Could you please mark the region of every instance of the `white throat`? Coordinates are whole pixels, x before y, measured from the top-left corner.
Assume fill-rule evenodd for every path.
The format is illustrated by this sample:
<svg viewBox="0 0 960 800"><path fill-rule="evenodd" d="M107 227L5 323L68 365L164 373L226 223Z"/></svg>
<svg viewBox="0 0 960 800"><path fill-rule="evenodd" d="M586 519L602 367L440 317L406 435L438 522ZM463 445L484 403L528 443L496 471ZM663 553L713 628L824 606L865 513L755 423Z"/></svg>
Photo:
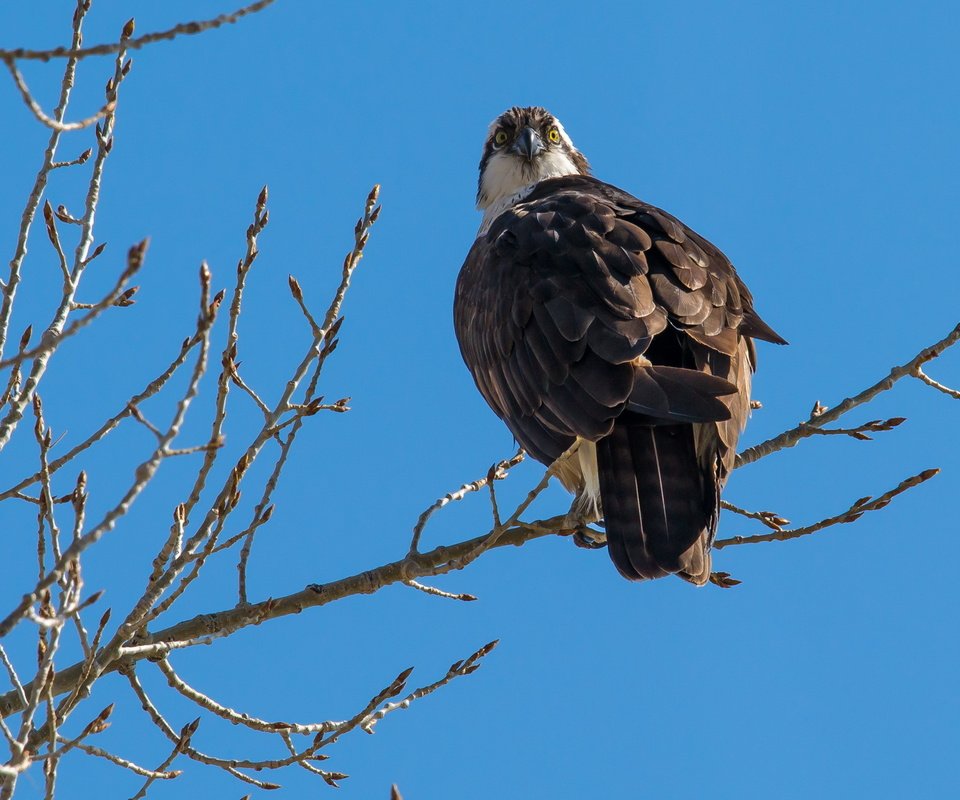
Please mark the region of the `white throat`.
<svg viewBox="0 0 960 800"><path fill-rule="evenodd" d="M478 207L484 214L478 235L483 235L498 216L525 198L539 182L548 178L579 174L579 170L568 155L558 150L544 153L531 164L507 152L494 152L488 160L481 177Z"/></svg>

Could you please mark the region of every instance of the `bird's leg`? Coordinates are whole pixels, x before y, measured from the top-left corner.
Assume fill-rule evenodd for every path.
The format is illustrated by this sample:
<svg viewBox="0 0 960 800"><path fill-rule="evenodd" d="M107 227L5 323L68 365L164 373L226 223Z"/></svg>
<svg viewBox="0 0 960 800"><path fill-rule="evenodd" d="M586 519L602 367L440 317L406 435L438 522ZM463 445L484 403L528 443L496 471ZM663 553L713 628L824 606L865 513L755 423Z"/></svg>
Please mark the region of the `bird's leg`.
<svg viewBox="0 0 960 800"><path fill-rule="evenodd" d="M594 500L587 496L585 492L580 492L575 498L567 515L565 525L566 527L575 529L572 539L576 546L587 549L599 549L606 546L606 534L602 531L588 526L592 524L603 524Z"/></svg>

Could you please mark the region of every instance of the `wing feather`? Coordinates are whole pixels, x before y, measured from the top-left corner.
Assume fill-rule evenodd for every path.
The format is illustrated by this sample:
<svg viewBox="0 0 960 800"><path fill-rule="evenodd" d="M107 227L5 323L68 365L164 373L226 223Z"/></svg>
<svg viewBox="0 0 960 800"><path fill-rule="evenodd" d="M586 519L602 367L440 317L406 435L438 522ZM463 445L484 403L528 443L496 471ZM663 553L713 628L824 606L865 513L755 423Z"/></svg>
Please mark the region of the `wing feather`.
<svg viewBox="0 0 960 800"><path fill-rule="evenodd" d="M700 457L709 462L707 451L729 461L746 412L745 400L735 390L753 365L744 344L752 336L778 342L784 341L754 312L752 298L730 263L715 246L666 213L590 176L572 176L542 181L525 200L504 213L475 241L458 279L454 311L455 326L462 354L483 396L525 449L547 464L563 453L578 436L594 440L609 435L617 418L628 410L665 423L695 423Z"/></svg>

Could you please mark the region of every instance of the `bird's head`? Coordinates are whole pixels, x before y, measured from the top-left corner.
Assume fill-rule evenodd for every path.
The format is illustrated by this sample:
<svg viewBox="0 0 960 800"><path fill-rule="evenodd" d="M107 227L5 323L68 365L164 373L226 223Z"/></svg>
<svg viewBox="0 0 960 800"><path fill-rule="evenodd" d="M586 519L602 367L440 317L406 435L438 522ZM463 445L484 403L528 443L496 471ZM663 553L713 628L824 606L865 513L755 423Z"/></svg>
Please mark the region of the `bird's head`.
<svg viewBox="0 0 960 800"><path fill-rule="evenodd" d="M484 146L479 168L477 207L489 214L492 209L503 210L522 196L524 190L547 178L589 173L589 165L586 159L575 147L558 119L542 107L511 107L491 123Z"/></svg>

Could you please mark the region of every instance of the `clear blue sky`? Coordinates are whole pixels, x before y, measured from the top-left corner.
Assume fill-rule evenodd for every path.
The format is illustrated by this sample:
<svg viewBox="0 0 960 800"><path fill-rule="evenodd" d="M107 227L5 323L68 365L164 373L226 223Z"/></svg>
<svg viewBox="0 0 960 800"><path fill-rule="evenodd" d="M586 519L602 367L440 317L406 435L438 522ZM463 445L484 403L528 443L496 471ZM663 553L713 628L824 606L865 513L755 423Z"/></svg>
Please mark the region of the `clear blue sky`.
<svg viewBox="0 0 960 800"><path fill-rule="evenodd" d="M276 386L308 340L285 286L293 272L316 309L332 290L368 187L381 182L384 210L348 299L342 346L328 366L321 392L353 398L351 414L318 416L305 432L255 550L250 592L261 600L400 558L420 510L512 451L511 437L478 396L460 359L450 322L454 280L480 220L473 205L479 151L488 122L510 104L543 104L558 115L599 176L678 216L724 249L752 289L762 315L792 343L788 349L763 345L754 395L763 402L743 438L753 444L805 418L816 399L830 406L871 383L957 324L960 280L957 258L960 24L955 3L606 3L340 4L280 0L272 9L230 28L143 49L122 92L115 152L107 167L97 238L111 242L87 289L108 284L128 244L152 237L138 304L79 336L54 361L43 392L51 424L69 447L165 364L193 323L196 265L208 259L218 286L230 284L257 191L270 184L271 225L263 236L240 345L246 376L256 387ZM735 473L725 496L740 505L774 510L798 524L816 521L931 465L944 472L880 513L801 541L725 549L715 564L744 582L734 590L695 589L675 579L637 585L621 580L606 557L554 537L491 554L437 585L480 596L464 605L395 587L266 625L172 660L192 684L253 715L304 720L347 717L400 670L416 664L412 685L430 681L488 639L503 641L477 673L333 748L327 767L349 773L340 798L384 798L395 780L409 800L503 798L945 797L957 792L959 646L956 565L959 404L913 381L848 421L903 415L910 421L870 443L822 436ZM126 579L101 602L120 608L141 587L184 481L171 463L122 528L89 555L86 584L95 589L120 567ZM46 139L7 80L0 79L0 256L12 255L17 221ZM227 0L159 3L95 0L85 42L110 41L133 13L140 33L229 9ZM0 7L0 46L65 44L71 1ZM103 743L154 765L168 750L114 675L98 685L96 699L124 698ZM151 440L137 430L87 458L94 508L105 509ZM37 224L14 331L49 314L56 265ZM0 594L5 610L23 590L17 574L33 575L31 513L0 523L4 539L28 542L5 564ZM247 789L217 770L185 764L191 775L152 790L151 797L241 796ZM426 542L447 543L486 531L490 509L482 496L437 516ZM112 767L74 761L70 797L124 796L140 784ZM185 598L182 616L226 607L235 597L233 561L213 566L205 589ZM227 755L278 752L212 720L201 727L195 745ZM84 62L71 118L95 110L110 62ZM332 792L302 770L282 774L283 798ZM147 682L178 726L197 714L164 692L156 671L144 665ZM28 64L25 73L49 110L55 66ZM540 477L538 465L524 465L500 491L518 500ZM941 381L960 386L960 353L951 353L929 369ZM0 460L3 486L36 456L24 447ZM50 199L80 208L80 183L63 176ZM544 517L566 510L567 497L554 489L535 508ZM228 435L257 420L240 396ZM754 532L744 520L724 517L720 534ZM20 787L24 797L43 796L37 771ZM68 138L63 155L79 154L90 137Z"/></svg>

